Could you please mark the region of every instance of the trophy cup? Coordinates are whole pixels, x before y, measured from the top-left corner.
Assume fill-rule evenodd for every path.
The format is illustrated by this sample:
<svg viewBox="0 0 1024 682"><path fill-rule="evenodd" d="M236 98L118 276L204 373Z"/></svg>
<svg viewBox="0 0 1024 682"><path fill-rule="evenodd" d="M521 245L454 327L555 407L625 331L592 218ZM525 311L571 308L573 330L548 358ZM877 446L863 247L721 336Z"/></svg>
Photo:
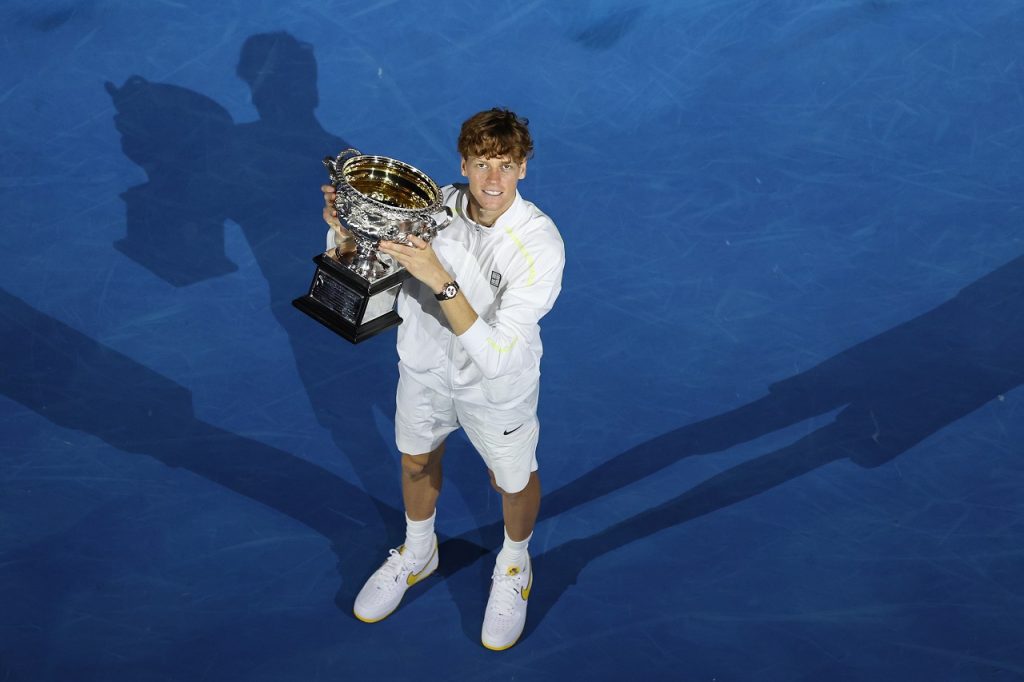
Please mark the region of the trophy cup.
<svg viewBox="0 0 1024 682"><path fill-rule="evenodd" d="M401 319L393 309L401 283L411 275L392 258L378 250L380 241L408 242L407 235L415 235L428 241L451 222L453 212L444 206L441 190L428 175L407 164L388 157L364 155L354 149L347 149L333 158L327 156L323 161L336 192L334 207L342 224L354 238L355 251L344 251L344 244L314 257L317 267L307 294L293 301L293 305L352 343L358 343L400 323Z"/></svg>

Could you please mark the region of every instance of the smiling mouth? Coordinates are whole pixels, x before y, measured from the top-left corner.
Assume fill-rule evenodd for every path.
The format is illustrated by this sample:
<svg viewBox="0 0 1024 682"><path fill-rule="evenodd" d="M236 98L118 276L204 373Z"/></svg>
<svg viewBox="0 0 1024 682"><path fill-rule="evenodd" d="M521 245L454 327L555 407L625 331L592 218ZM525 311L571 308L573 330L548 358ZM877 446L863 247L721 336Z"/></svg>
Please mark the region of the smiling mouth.
<svg viewBox="0 0 1024 682"><path fill-rule="evenodd" d="M483 190L483 192L489 196L500 196L504 192L492 190Z"/></svg>

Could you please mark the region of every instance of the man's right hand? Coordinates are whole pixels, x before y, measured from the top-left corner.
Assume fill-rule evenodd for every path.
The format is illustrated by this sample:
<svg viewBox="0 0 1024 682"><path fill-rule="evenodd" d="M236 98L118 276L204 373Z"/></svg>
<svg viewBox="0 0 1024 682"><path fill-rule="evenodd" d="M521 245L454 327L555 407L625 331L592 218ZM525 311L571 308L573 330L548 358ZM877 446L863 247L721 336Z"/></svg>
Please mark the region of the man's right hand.
<svg viewBox="0 0 1024 682"><path fill-rule="evenodd" d="M354 245L353 238L350 232L343 227L338 217L337 212L334 207L334 202L336 195L336 191L333 185L326 184L321 186L321 190L324 196L325 206L322 214L325 221L331 228L334 232L335 238L335 243L341 248L343 253L354 249Z"/></svg>
<svg viewBox="0 0 1024 682"><path fill-rule="evenodd" d="M323 212L323 217L325 221L332 229L344 231L337 216L337 212L334 208L334 201L336 197L336 190L332 185L326 184L321 186L321 190L323 194L325 205Z"/></svg>

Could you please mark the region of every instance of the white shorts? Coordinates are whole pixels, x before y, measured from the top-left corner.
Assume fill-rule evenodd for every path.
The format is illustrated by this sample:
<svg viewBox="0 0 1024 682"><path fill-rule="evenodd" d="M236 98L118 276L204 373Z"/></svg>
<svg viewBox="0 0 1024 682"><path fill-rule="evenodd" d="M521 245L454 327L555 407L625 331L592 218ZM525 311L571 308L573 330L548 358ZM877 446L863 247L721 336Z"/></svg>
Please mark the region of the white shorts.
<svg viewBox="0 0 1024 682"><path fill-rule="evenodd" d="M443 394L407 376L401 370L396 399L395 431L397 448L403 453L413 455L427 454L437 448L450 434L461 426L472 444L493 474L499 487L507 493L519 492L525 487L532 472L537 470L536 450L539 437L539 424L536 414L538 390L534 390L526 400L512 408L496 409L459 400L451 394Z"/></svg>

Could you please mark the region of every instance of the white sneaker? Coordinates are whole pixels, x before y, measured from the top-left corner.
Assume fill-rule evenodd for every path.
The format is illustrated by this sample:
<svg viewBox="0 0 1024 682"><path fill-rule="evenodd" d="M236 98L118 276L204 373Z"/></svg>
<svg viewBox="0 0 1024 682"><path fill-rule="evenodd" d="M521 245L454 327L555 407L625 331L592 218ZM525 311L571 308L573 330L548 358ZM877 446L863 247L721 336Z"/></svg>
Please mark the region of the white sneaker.
<svg viewBox="0 0 1024 682"><path fill-rule="evenodd" d="M378 622L392 613L398 606L408 588L432 574L438 565L438 552L437 541L435 536L432 553L428 559L418 560L410 552L406 554L404 546L389 550L389 556L381 567L371 575L355 599L353 613L360 620L367 623Z"/></svg>
<svg viewBox="0 0 1024 682"><path fill-rule="evenodd" d="M498 651L510 648L516 643L525 626L528 600L532 586L532 565L528 556L525 568L513 567L502 573L496 565L492 577L492 585L485 613L481 636L482 644L488 649Z"/></svg>

